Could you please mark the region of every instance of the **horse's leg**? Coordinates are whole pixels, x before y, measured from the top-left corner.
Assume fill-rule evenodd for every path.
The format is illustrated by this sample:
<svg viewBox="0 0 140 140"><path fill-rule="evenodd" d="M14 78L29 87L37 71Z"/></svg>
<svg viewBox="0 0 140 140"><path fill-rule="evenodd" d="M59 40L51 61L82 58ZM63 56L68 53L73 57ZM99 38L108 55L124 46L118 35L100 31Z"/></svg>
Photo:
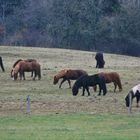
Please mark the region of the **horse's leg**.
<svg viewBox="0 0 140 140"><path fill-rule="evenodd" d="M31 72L31 77L33 77L33 73L34 71Z"/></svg>
<svg viewBox="0 0 140 140"><path fill-rule="evenodd" d="M86 87L87 93L88 91L88 96L90 96L89 87Z"/></svg>
<svg viewBox="0 0 140 140"><path fill-rule="evenodd" d="M101 90L102 88L100 84L99 85L99 91L98 96L102 95L101 94Z"/></svg>
<svg viewBox="0 0 140 140"><path fill-rule="evenodd" d="M69 88L71 88L71 83L69 79L68 78L67 82L68 80Z"/></svg>
<svg viewBox="0 0 140 140"><path fill-rule="evenodd" d="M23 80L27 80L25 78L25 72L23 72L22 76L23 74Z"/></svg>
<svg viewBox="0 0 140 140"><path fill-rule="evenodd" d="M99 83L98 81L99 87L99 94L98 95L102 94L101 93L101 90L103 90L103 94L104 96L107 92L106 82L104 77L102 76L99 77Z"/></svg>
<svg viewBox="0 0 140 140"><path fill-rule="evenodd" d="M112 82L114 83L114 92L116 92L117 85L116 82Z"/></svg>
<svg viewBox="0 0 140 140"><path fill-rule="evenodd" d="M19 73L20 80L22 80L23 72L21 70Z"/></svg>
<svg viewBox="0 0 140 140"><path fill-rule="evenodd" d="M83 87L83 91L82 96L86 95L85 94L85 87Z"/></svg>
<svg viewBox="0 0 140 140"><path fill-rule="evenodd" d="M34 81L37 75L37 72L35 71L34 70L34 75L33 79Z"/></svg>
<svg viewBox="0 0 140 140"><path fill-rule="evenodd" d="M62 85L62 84L67 80L63 78L63 79L60 84L59 87L60 89Z"/></svg>
<svg viewBox="0 0 140 140"><path fill-rule="evenodd" d="M106 83L104 81L102 87L103 91L103 95L106 95L107 91Z"/></svg>
<svg viewBox="0 0 140 140"><path fill-rule="evenodd" d="M136 107L139 107L140 96L140 92L138 91L136 91L136 101L137 103Z"/></svg>
<svg viewBox="0 0 140 140"><path fill-rule="evenodd" d="M93 86L94 93L95 92L97 91L97 85Z"/></svg>
<svg viewBox="0 0 140 140"><path fill-rule="evenodd" d="M136 107L140 107L139 106L140 97L138 96L136 96L136 103L137 103Z"/></svg>
<svg viewBox="0 0 140 140"><path fill-rule="evenodd" d="M38 80L42 79L41 78L41 70L39 70L38 73Z"/></svg>

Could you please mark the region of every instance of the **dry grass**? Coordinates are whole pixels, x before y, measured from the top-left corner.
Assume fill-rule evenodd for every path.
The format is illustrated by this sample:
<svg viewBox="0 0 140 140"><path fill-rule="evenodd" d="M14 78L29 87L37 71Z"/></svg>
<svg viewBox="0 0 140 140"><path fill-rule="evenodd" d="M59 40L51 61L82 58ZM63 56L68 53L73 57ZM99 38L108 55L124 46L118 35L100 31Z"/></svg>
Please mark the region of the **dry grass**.
<svg viewBox="0 0 140 140"><path fill-rule="evenodd" d="M105 60L106 61L105 68L100 70L95 68L95 61L94 57L96 52L90 52L70 50L60 49L42 48L20 47L12 47L0 46L0 54L3 58L6 71L5 73L0 72L0 108L0 115L8 115L16 113L19 114L21 113L20 108L21 102L21 98L25 104L27 95L30 95L31 99L31 114L45 114L54 112L57 113L72 113L76 112L93 114L104 113L123 114L128 112L127 111L124 103L124 99L130 88L139 83L140 81L140 58L120 55L104 54ZM89 97L82 97L80 92L77 97L73 97L71 93L71 89L68 89L68 84L66 83L62 84L62 89L58 89L58 85L53 86L53 75L57 72L63 68L84 69L90 74L94 74L101 71L115 71L119 73L122 81L123 88L122 92L113 93L113 84L108 84L108 94L104 97L98 97L96 92L95 94L91 88L92 95ZM40 62L42 70L42 78L39 82L38 80L34 81L31 80L30 73L26 73L27 81L12 81L10 77L10 71L14 62L19 58L25 59L32 58L36 59ZM135 103L133 103L133 112L139 113L140 109L135 108ZM23 108L24 113L27 107L24 103Z"/></svg>

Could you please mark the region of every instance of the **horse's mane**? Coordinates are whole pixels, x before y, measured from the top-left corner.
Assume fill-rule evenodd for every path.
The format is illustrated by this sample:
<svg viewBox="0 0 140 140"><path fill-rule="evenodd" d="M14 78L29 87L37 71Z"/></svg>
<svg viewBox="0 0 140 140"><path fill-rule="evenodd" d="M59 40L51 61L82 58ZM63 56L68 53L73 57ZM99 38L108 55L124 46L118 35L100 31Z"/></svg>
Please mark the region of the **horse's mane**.
<svg viewBox="0 0 140 140"><path fill-rule="evenodd" d="M37 61L34 59L26 59L28 60L23 60L29 62Z"/></svg>
<svg viewBox="0 0 140 140"><path fill-rule="evenodd" d="M13 69L17 64L18 63L21 61L22 61L22 59L18 59L13 65Z"/></svg>
<svg viewBox="0 0 140 140"><path fill-rule="evenodd" d="M60 78L62 78L64 75L65 77L65 75L69 69L64 69L60 71L55 75L55 77Z"/></svg>

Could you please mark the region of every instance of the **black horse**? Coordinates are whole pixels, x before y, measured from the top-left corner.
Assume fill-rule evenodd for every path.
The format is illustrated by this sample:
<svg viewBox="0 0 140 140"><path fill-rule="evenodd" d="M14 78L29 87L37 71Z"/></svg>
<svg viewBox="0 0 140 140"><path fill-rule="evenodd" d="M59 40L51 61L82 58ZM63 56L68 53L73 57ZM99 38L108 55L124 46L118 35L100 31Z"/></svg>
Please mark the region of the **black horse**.
<svg viewBox="0 0 140 140"><path fill-rule="evenodd" d="M0 65L3 72L5 72L4 66L3 63L1 55L0 58Z"/></svg>
<svg viewBox="0 0 140 140"><path fill-rule="evenodd" d="M85 94L85 89L87 90L88 94L88 96L90 96L89 87L92 86L92 87L96 85L99 85L99 94L97 95L101 95L101 90L103 90L103 94L104 96L107 92L105 81L104 77L102 76L100 76L98 74L92 75L91 76L87 75L84 75L77 79L72 88L72 92L75 97L78 93L80 87L83 87L83 92L82 96L86 95Z"/></svg>
<svg viewBox="0 0 140 140"><path fill-rule="evenodd" d="M98 52L98 54L97 52L95 56L96 62L96 68L104 68L105 62L103 57L103 53Z"/></svg>
<svg viewBox="0 0 140 140"><path fill-rule="evenodd" d="M138 104L140 100L140 84L139 84L135 86L129 91L129 92L127 96L125 97L126 107L130 107L132 103L133 98L136 98L137 105L135 106L138 107Z"/></svg>

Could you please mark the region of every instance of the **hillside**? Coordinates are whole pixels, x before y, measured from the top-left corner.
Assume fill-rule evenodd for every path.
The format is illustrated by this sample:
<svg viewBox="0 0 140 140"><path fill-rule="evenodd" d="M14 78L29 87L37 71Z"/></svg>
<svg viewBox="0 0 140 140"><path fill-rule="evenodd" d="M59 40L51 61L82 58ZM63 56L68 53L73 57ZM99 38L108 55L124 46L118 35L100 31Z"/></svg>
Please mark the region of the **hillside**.
<svg viewBox="0 0 140 140"><path fill-rule="evenodd" d="M25 0L27 1L19 0L0 0L0 45L15 46L49 47L52 48L62 48L92 51L101 51L111 53L127 55L134 56L140 56L140 16L140 0L88 0L51 0Z"/></svg>
<svg viewBox="0 0 140 140"><path fill-rule="evenodd" d="M28 94L31 98L31 110L33 114L44 114L52 112L60 113L61 112L83 112L96 114L101 113L115 113L113 114L122 113L127 113L124 100L125 96L132 87L140 82L140 58L120 55L104 54L105 60L106 61L105 68L100 70L95 68L95 61L94 57L96 52L90 52L70 50L60 49L41 48L21 47L5 47L0 46L0 54L3 58L5 68L7 72L0 74L0 90L1 88L0 97L0 114L11 114L16 113L20 114L20 100L21 98L25 101ZM123 87L123 91L119 92L113 93L113 83L107 84L108 92L105 97L98 97L96 92L94 94L92 87L90 90L92 94L90 97L82 97L80 92L77 97L73 97L72 94L71 89L68 89L68 83L66 82L62 85L62 89L58 89L58 85L53 85L53 77L57 72L63 68L82 69L86 70L90 74L94 74L101 71L107 71L105 72L115 71L119 73L121 78ZM27 80L23 81L12 81L10 77L10 71L14 62L20 58L24 59L33 58L38 60L41 65L42 73L42 78L39 82L38 80L34 81L31 80L30 73L26 73ZM135 101L133 107L134 112L140 112L135 106ZM24 105L24 111L26 111L26 105Z"/></svg>

